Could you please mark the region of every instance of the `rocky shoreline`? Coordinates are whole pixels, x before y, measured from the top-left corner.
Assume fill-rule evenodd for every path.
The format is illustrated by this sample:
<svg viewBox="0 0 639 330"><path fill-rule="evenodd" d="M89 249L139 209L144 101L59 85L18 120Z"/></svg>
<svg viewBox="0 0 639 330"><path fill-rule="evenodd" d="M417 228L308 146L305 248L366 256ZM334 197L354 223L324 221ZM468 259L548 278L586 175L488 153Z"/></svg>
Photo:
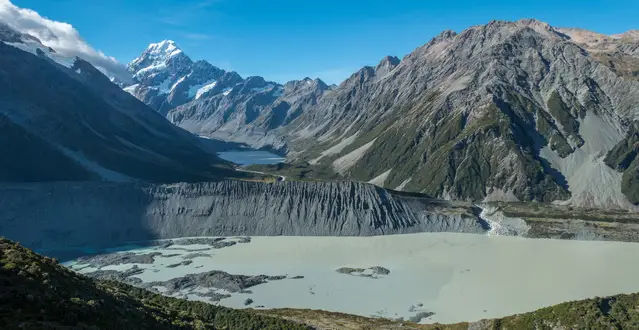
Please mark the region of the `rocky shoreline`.
<svg viewBox="0 0 639 330"><path fill-rule="evenodd" d="M142 253L128 251L110 252L109 250L101 251L96 254L77 258L71 268L79 272L90 267L96 270L83 273L88 277L98 280L111 280L121 282L167 295L188 299L188 295L193 295L211 302L216 302L229 297L234 293L251 294L250 288L267 282L287 279L300 279L305 277L299 275L295 276L279 275L274 276L262 275L251 275L231 274L225 271L213 270L199 273L195 270L191 273L160 281L145 281L135 275L142 275L145 270L140 265L154 267L159 258L168 259L178 257L182 261L170 264L157 263L167 269L184 267L192 264L194 258L212 258L211 253L184 253L193 250L185 248L191 245L204 245L209 247L203 250L209 251L233 246L237 244L246 244L251 242L251 237L204 237L144 242L139 243L139 248L152 248L151 252ZM125 266L132 265L127 269L112 269L113 266ZM172 250L183 251L179 254L165 254ZM153 273L161 271L157 268L153 268Z"/></svg>

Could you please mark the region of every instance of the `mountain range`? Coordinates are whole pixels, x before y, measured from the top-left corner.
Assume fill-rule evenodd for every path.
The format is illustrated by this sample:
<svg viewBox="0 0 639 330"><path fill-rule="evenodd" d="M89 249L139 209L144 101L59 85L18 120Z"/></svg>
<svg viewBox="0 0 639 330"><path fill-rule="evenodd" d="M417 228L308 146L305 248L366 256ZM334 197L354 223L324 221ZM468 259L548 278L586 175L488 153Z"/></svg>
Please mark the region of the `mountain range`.
<svg viewBox="0 0 639 330"><path fill-rule="evenodd" d="M79 82L115 110L135 108L161 126L151 132L177 134L181 139L170 138L171 143L187 140L189 145L196 145L192 160L202 159L195 136L240 143L285 154L290 164L303 164L333 177L368 182L392 189L419 192L438 198L480 201L525 201L560 202L580 206L637 209L639 195L639 31L610 36L573 28L557 28L536 20L527 19L514 22L498 21L471 27L461 32L445 31L401 59L388 55L376 65L363 67L337 86L329 86L320 80L307 78L280 84L258 77L242 78L238 73L221 69L203 60L193 61L171 40L152 44L127 66L132 82L110 81L95 70L91 78ZM80 60L56 60L55 50L40 46L30 60L47 58L59 62L55 69L66 73L59 79L78 81L77 67L90 64ZM5 30L2 34L4 42L28 52L38 40ZM148 106L118 92L119 87ZM192 134L172 127L162 117ZM125 148L117 135L112 143ZM127 151L131 157L137 152L128 146ZM27 75L35 79L41 72Z"/></svg>
<svg viewBox="0 0 639 330"><path fill-rule="evenodd" d="M318 79L305 79L280 85L255 76L243 79L233 72L227 72L202 61L193 62L171 40L153 44L128 66L138 83L124 88L166 116L173 123L197 134L279 151L295 163L306 163L344 178L368 182L394 189L421 192L439 198L485 201L562 201L577 205L634 209L639 200L639 173L637 121L639 117L639 31L609 36L585 30L556 28L538 20L526 19L514 22L495 21L460 32L445 31L403 58L387 56L375 66L364 67L337 86L328 86Z"/></svg>
<svg viewBox="0 0 639 330"><path fill-rule="evenodd" d="M320 80L307 78L282 85L257 76L243 78L236 72L229 72L214 66L203 60L193 61L170 39L151 45L137 58L127 65L135 83L124 87L124 89L164 115L175 124L199 135L250 144L255 147L267 147L280 150L285 143L276 138L258 142L254 141L272 130L289 124L317 102L322 95L332 88Z"/></svg>
<svg viewBox="0 0 639 330"><path fill-rule="evenodd" d="M513 22L495 21L458 32L445 31L401 59L387 55L376 65L363 67L336 87L310 77L281 84L257 76L244 78L202 60L193 61L171 40L154 43L117 75L86 59L66 55L34 36L0 23L0 211L2 234L49 254L72 247L85 251L137 241L199 236L225 236L266 235L359 236L422 232L463 232L547 238L637 241L637 214L639 203L639 30L611 36L574 28L557 28L534 19ZM74 327L79 328L307 328L306 324L319 327L456 329L605 328L637 328L637 293L568 303L513 317L450 325L422 325L309 310L233 310L202 303L165 297L123 284L86 278L10 241L0 238L0 281L9 285L0 286L0 328ZM247 146L287 155L287 162L250 173L216 156L220 150ZM257 182L253 174L286 173L285 183ZM295 182L298 177L305 179L340 182ZM495 201L532 201L549 203L503 203Z"/></svg>

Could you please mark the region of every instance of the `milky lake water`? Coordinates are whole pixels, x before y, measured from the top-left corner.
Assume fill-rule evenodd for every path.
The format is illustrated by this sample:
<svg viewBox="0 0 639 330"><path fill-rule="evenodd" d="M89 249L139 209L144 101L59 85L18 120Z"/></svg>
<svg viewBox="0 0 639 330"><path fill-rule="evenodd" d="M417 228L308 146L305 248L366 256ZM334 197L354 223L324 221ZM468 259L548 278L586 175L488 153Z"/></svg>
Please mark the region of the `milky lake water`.
<svg viewBox="0 0 639 330"><path fill-rule="evenodd" d="M251 293L234 293L219 304L242 309L247 298L254 300L252 308L309 308L391 318L411 318L421 311L435 314L421 322L451 323L512 315L571 300L639 291L639 244L611 242L528 239L515 237L446 233L422 233L418 234L371 237L252 237L251 242L218 249L205 245L174 245L168 248L152 247L127 249L139 254L159 252L164 256L156 257L153 264L136 264L145 271L135 276L146 282L163 281L188 274L219 270L233 274L256 275L287 275L286 279L273 281L250 288ZM380 266L389 270L390 274L372 278L339 273L334 270L343 267L364 268ZM202 254L189 265L171 268L165 267L181 262L186 254L196 250ZM207 301L195 293L202 288L192 288L175 296ZM97 270L71 262L65 265L84 273ZM133 263L101 268L123 270L131 268Z"/></svg>
<svg viewBox="0 0 639 330"><path fill-rule="evenodd" d="M276 164L284 161L285 158L272 153L266 151L252 150L232 150L234 151L221 152L217 153L220 158L230 161L242 166L257 164L263 165L264 164Z"/></svg>

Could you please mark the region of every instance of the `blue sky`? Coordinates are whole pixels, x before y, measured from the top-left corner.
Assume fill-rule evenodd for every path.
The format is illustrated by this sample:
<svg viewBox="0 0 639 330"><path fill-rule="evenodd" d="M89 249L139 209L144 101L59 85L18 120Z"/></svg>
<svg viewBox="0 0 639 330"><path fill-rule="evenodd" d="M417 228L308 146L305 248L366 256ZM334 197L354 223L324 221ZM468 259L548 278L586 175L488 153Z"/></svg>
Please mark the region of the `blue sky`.
<svg viewBox="0 0 639 330"><path fill-rule="evenodd" d="M235 70L243 76L260 75L267 79L282 82L307 76L321 78L330 83L337 83L364 65L375 65L383 56L391 55L402 57L445 29L460 31L472 25L484 24L493 19L514 20L522 18L536 18L561 27L579 27L610 34L639 28L639 0L553 0L520 1L490 0L479 1L461 0L457 1L397 0L393 1L355 0L294 1L288 0L84 0L11 0L16 6L33 9L47 18L72 24L92 46L125 63L139 55L149 43L172 38L192 59L205 59L221 68Z"/></svg>

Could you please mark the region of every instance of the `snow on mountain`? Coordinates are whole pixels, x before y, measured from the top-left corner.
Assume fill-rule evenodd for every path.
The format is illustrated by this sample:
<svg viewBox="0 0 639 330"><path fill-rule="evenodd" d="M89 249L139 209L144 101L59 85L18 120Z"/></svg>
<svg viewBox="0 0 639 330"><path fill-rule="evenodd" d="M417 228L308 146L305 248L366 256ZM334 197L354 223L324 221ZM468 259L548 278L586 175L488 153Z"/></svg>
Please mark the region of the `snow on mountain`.
<svg viewBox="0 0 639 330"><path fill-rule="evenodd" d="M122 89L126 92L130 94L134 95L136 88L140 85L138 84L133 84L135 85L128 86Z"/></svg>
<svg viewBox="0 0 639 330"><path fill-rule="evenodd" d="M172 39L150 44L150 45L126 67L135 78L135 82L125 87L126 91L170 119L181 120L185 117L179 107L204 109L203 117L216 116L213 112L228 112L227 107L237 106L237 115L220 116L225 121L233 121L231 131L238 129L237 123L243 121L247 123L264 114L264 125L276 126L278 122L290 120L299 115L306 106L297 107L299 100L308 98L311 103L315 102L316 97L329 88L321 80L308 78L282 85L257 76L243 78L235 72L223 70L203 60L193 61ZM214 109L206 108L207 104L211 104ZM292 104L279 102L279 98ZM181 115L168 115L171 111ZM276 109L273 114L271 109Z"/></svg>
<svg viewBox="0 0 639 330"><path fill-rule="evenodd" d="M202 60L193 62L172 40L165 40L160 42L150 44L140 56L135 59L127 66L129 71L135 79L135 83L125 86L125 90L163 114L181 105L216 96L229 96L232 90L238 85L242 84L246 81L235 72L228 72ZM255 79L251 77L248 85L237 89L242 98L248 97L273 90L278 84L271 82L267 82L261 77Z"/></svg>
<svg viewBox="0 0 639 330"><path fill-rule="evenodd" d="M158 87L158 91L159 89L160 94L165 94L169 92L170 90L170 86L172 86L171 78L166 78Z"/></svg>
<svg viewBox="0 0 639 330"><path fill-rule="evenodd" d="M151 65L142 69L138 70L134 76L135 77L148 73L156 72L162 70L166 68L166 64L164 63L160 63L152 65Z"/></svg>
<svg viewBox="0 0 639 330"><path fill-rule="evenodd" d="M182 50L178 48L174 41L170 40L165 40L161 42L150 44L143 54L131 62L128 66L134 77L138 79L144 79L148 76L166 69L173 64L175 67L175 63L172 63L171 59L182 54ZM183 59L186 65L190 64L190 60L185 55Z"/></svg>
<svg viewBox="0 0 639 330"><path fill-rule="evenodd" d="M159 57L165 58L175 56L183 51L177 47L174 41L170 40L166 40L156 44L150 44L149 49L150 54Z"/></svg>
<svg viewBox="0 0 639 330"><path fill-rule="evenodd" d="M216 87L217 83L215 80L211 82L198 89L197 90L195 94L195 99L198 99L211 90ZM191 92L193 89L193 88L189 90L189 97L191 97Z"/></svg>
<svg viewBox="0 0 639 330"><path fill-rule="evenodd" d="M273 94L276 97L281 97L284 93L284 87L282 86L277 86L276 89Z"/></svg>
<svg viewBox="0 0 639 330"><path fill-rule="evenodd" d="M34 53L35 49L39 48L51 59L66 66L71 66L77 56L89 62L113 82L121 86L131 83L131 77L126 70L125 66L112 57L108 56L95 49L84 40L76 29L68 23L51 20L41 16L33 10L17 7L9 1L0 1L0 40L22 50ZM50 55L54 52L48 52L49 49L54 50L56 55Z"/></svg>
<svg viewBox="0 0 639 330"><path fill-rule="evenodd" d="M22 33L12 28L8 25L0 22L0 40L6 44L38 56L45 56L62 65L70 68L73 64L75 60L75 57L70 57L59 54L53 49L42 44L42 42L37 38L28 34Z"/></svg>
<svg viewBox="0 0 639 330"><path fill-rule="evenodd" d="M445 31L404 58L386 57L376 66L364 67L338 86L328 86L319 80L306 78L281 85L268 82L260 77L249 77L234 86L217 86L208 94L173 108L166 113L170 121L196 134L284 151L293 161L309 161L321 168L336 172L346 178L426 193L434 197L467 200L510 200L561 201L572 205L632 209L639 209L639 157L636 150L639 139L639 87L638 83L639 32L631 31L621 35L609 36L585 30L556 28L537 20L521 20L515 22L495 21L460 32Z"/></svg>
<svg viewBox="0 0 639 330"><path fill-rule="evenodd" d="M172 85L170 92L173 93L174 90L189 76L183 76L176 82Z"/></svg>
<svg viewBox="0 0 639 330"><path fill-rule="evenodd" d="M272 90L274 87L274 85L272 84L268 84L267 86L261 87L252 88L251 90L258 93L261 93Z"/></svg>

